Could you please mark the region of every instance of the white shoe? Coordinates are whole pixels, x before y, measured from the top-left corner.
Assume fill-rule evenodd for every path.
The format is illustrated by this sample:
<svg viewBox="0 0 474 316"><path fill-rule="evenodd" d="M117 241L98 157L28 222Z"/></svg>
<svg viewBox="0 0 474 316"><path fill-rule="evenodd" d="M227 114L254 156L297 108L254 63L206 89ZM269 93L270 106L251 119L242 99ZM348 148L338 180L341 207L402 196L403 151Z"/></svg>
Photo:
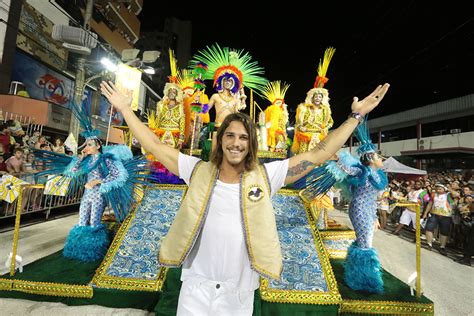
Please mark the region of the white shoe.
<svg viewBox="0 0 474 316"><path fill-rule="evenodd" d="M22 273L23 271L22 261L22 257L18 255L16 255L15 259L16 257L15 267L18 268L19 272ZM6 261L5 263L5 267L8 268L10 268L12 260L12 253L10 252L9 256Z"/></svg>

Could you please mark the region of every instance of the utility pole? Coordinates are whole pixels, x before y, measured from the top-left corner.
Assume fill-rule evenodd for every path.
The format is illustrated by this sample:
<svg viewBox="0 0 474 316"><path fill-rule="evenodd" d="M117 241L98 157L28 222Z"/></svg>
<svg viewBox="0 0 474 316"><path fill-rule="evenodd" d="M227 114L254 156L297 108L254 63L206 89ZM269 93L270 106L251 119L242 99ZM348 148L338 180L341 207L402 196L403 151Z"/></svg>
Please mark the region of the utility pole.
<svg viewBox="0 0 474 316"><path fill-rule="evenodd" d="M85 68L86 58L81 55L77 61L77 66L75 78L74 103L75 102L77 106L82 107L82 101L85 85ZM89 23L92 17L94 0L88 0L86 6L86 10L84 16L84 22L83 26L86 31L90 31L90 27ZM79 140L79 130L80 126L79 122L75 116L71 114L70 127L70 131L73 135L78 142Z"/></svg>

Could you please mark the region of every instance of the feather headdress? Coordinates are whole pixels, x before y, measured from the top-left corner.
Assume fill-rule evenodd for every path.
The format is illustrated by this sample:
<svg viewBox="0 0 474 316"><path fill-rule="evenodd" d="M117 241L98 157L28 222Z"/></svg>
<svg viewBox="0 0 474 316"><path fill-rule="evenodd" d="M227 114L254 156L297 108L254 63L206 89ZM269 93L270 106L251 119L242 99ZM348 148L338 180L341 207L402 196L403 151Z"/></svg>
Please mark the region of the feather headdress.
<svg viewBox="0 0 474 316"><path fill-rule="evenodd" d="M100 135L100 131L97 129L93 127L90 113L79 106L74 102L72 101L70 104L73 115L76 117L79 122L82 129L80 133L80 135L87 139L98 139Z"/></svg>
<svg viewBox="0 0 474 316"><path fill-rule="evenodd" d="M356 152L360 155L370 152L374 152L376 151L376 147L372 142L370 135L370 133L367 122L367 115L366 115L363 122L360 124L358 126L354 132L354 135L358 140L360 144Z"/></svg>
<svg viewBox="0 0 474 316"><path fill-rule="evenodd" d="M267 84L262 92L262 95L273 104L278 100L281 100L283 104L284 102L285 95L290 85L286 83L279 81L274 81L267 83Z"/></svg>
<svg viewBox="0 0 474 316"><path fill-rule="evenodd" d="M168 77L168 81L171 83L178 83L178 74L177 61L174 54L173 50L169 49L170 68L170 76Z"/></svg>
<svg viewBox="0 0 474 316"><path fill-rule="evenodd" d="M221 48L217 43L212 46L200 51L194 56L190 63L192 70L203 63L207 65L208 71L203 75L203 79L212 79L218 91L222 90L222 79L227 78L231 78L236 82L231 92L235 93L243 86L247 87L254 90L258 93L261 93L268 81L263 76L264 70L256 61L252 61L251 55L243 50L236 50L225 47Z"/></svg>
<svg viewBox="0 0 474 316"><path fill-rule="evenodd" d="M314 94L319 93L323 95L323 104L329 105L329 94L328 90L323 87L329 80L326 76L330 62L335 52L335 48L329 46L325 51L322 62L320 59L317 71L317 74L314 85L312 89L308 91L307 96L305 102L306 104L310 104Z"/></svg>
<svg viewBox="0 0 474 316"><path fill-rule="evenodd" d="M194 85L195 81L194 76L191 70L185 69L182 70L177 73L177 83L181 88L182 90L191 89L195 89Z"/></svg>

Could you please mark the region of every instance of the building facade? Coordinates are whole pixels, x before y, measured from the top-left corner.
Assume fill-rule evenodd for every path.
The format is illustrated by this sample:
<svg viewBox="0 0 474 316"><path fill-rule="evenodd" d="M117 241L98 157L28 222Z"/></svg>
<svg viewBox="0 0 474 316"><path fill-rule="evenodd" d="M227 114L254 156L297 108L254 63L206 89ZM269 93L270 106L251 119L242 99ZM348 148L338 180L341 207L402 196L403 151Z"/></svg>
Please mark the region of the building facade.
<svg viewBox="0 0 474 316"><path fill-rule="evenodd" d="M393 156L402 163L430 171L459 170L474 169L474 94L464 96L432 104L406 111L369 120L369 125L371 132L372 141L377 144L381 154L387 157ZM357 146L355 142L351 145Z"/></svg>

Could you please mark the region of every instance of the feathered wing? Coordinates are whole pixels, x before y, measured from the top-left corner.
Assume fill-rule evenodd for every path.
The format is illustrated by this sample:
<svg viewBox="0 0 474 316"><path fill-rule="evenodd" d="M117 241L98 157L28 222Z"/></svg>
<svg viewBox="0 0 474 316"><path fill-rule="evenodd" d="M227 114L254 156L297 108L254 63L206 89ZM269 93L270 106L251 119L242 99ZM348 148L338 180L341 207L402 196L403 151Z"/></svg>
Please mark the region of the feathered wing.
<svg viewBox="0 0 474 316"><path fill-rule="evenodd" d="M37 161L41 162L42 166L45 170L35 174L36 179L42 176L61 176L56 185L60 186L68 179L72 179L68 187L68 193L74 192L79 187L85 185L87 178L87 173L79 166L83 164L84 160L80 160L77 156L70 156L49 151L39 150L34 150L35 158Z"/></svg>
<svg viewBox="0 0 474 316"><path fill-rule="evenodd" d="M119 222L123 221L129 213L134 205L140 200L147 186L151 184L151 177L148 171L148 162L145 157L141 156L134 157L128 147L124 145L116 145L112 146L104 146L104 157L102 165L106 172L110 169L107 163L107 159L111 160L114 165L114 177L105 176L106 181L109 177L110 181L103 182L99 190L103 195L114 211L116 218Z"/></svg>
<svg viewBox="0 0 474 316"><path fill-rule="evenodd" d="M346 181L345 181L350 174L350 169L359 166L360 164L359 160L346 151L342 151L339 155L338 161L331 160L315 168L305 177L295 182L294 187L303 190L299 193L305 200L310 201L327 193L334 185L338 184L341 186L345 186Z"/></svg>

